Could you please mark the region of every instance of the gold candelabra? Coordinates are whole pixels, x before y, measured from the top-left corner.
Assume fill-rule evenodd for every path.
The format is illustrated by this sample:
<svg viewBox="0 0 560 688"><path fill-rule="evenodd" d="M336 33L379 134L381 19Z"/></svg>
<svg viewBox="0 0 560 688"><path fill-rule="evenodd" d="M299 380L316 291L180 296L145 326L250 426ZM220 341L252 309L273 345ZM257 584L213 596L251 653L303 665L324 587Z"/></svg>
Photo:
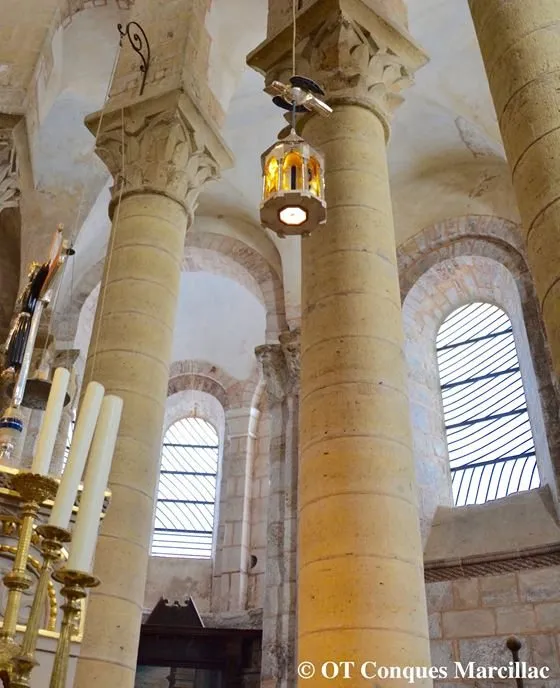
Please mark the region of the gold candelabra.
<svg viewBox="0 0 560 688"><path fill-rule="evenodd" d="M48 476L21 471L12 477L12 489L19 494L21 502L21 527L12 569L4 576L3 581L8 591L8 595L3 624L0 630L0 675L4 688L30 688L31 671L38 665L36 652L40 626L51 577L62 585L61 594L66 599L62 607L63 615L49 688L65 688L70 654L71 637L77 617L81 611L81 602L87 595L87 590L100 584L90 573L55 567L62 559L63 547L71 541L71 533L66 529L46 524L35 527L39 512L46 501L52 502L58 489L58 481ZM23 593L31 587L32 579L26 571L34 529L41 538L42 562L29 616L21 642L16 640L17 619L20 613Z"/></svg>

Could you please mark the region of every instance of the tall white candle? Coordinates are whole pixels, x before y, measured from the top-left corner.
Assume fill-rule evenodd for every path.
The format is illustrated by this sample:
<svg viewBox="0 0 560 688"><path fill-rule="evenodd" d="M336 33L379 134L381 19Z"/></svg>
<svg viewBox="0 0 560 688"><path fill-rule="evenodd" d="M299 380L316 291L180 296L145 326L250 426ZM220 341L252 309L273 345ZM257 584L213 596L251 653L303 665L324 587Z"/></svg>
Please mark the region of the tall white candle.
<svg viewBox="0 0 560 688"><path fill-rule="evenodd" d="M67 464L63 474L49 521L50 525L65 529L68 527L79 484L80 483L104 396L104 387L99 383L91 382L87 387L73 434Z"/></svg>
<svg viewBox="0 0 560 688"><path fill-rule="evenodd" d="M32 473L45 474L48 472L57 435L70 377L69 371L64 368L57 368L55 371L51 388L37 440L31 469Z"/></svg>
<svg viewBox="0 0 560 688"><path fill-rule="evenodd" d="M107 395L103 400L98 424L95 431L86 471L83 494L80 502L78 514L73 532L69 558L66 566L68 570L90 571L99 527L101 512L120 421L123 403L121 398Z"/></svg>

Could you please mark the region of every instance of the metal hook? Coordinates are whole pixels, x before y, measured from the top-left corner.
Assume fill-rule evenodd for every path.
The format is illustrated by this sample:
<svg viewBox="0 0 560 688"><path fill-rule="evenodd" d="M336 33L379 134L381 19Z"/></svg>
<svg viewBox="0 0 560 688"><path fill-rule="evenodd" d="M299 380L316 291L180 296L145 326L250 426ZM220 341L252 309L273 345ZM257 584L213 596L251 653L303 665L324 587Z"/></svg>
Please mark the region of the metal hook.
<svg viewBox="0 0 560 688"><path fill-rule="evenodd" d="M147 75L150 64L151 52L148 39L142 27L136 22L129 22L124 30L122 24L118 24L118 29L121 37L120 44L122 47L122 41L125 36L128 38L132 48L140 57L143 62L140 66L140 70L143 74L140 91L140 95L143 95ZM135 31L131 32L132 27L137 27L139 33ZM144 47L146 53L144 55Z"/></svg>

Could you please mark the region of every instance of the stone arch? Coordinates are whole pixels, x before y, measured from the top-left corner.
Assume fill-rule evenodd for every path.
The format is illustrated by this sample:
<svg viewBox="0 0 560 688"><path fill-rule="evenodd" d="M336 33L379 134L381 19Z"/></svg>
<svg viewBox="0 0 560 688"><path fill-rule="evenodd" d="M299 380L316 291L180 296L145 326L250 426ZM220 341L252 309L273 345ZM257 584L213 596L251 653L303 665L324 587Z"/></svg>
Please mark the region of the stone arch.
<svg viewBox="0 0 560 688"><path fill-rule="evenodd" d="M267 312L267 341L276 341L280 332L288 329L285 312L284 297L282 281L266 259L256 250L238 239L210 232L193 232L187 236L187 246L210 250L227 257L245 269L254 279L260 288Z"/></svg>
<svg viewBox="0 0 560 688"><path fill-rule="evenodd" d="M557 476L560 471L560 433L557 426L558 402L546 340L532 281L526 262L520 236L514 224L503 219L483 216L459 218L443 222L427 228L401 246L398 251L404 323L407 334L406 352L409 365L409 382L413 423L417 427L443 428L443 413L439 391L439 378L433 379L434 368L427 367L427 357L435 357L434 342L437 329L446 316L457 307L477 298L493 302L505 309L511 319L515 320L513 292L519 301L516 344L526 348L527 367L524 373L524 382L534 377L528 391L533 409L532 423L541 423L548 444L539 452L549 454L548 473L540 464L541 477L556 491ZM442 458L447 456L444 434L438 433L438 440L421 438L415 429L415 453L433 451L441 472ZM492 279L505 283L510 280L508 304L497 298ZM463 283L460 287L455 279L463 270ZM428 493L423 489L421 499L430 499ZM433 513L433 502L423 510Z"/></svg>
<svg viewBox="0 0 560 688"><path fill-rule="evenodd" d="M70 25L74 16L80 12L86 10L100 7L104 7L110 4L114 4L120 10L127 10L131 9L136 0L72 0L72 2L65 3L58 18L58 23L55 28L56 30L60 25L64 28Z"/></svg>
<svg viewBox="0 0 560 688"><path fill-rule="evenodd" d="M226 276L238 283L259 299L266 309L267 326L266 341L276 341L279 333L287 329L282 282L267 260L257 251L241 241L218 234L193 232L188 234L182 269L190 271L203 271ZM87 299L98 286L101 280L105 261L104 257L88 269L73 288L70 302L64 303L63 308L56 315L55 333L60 341L73 343L76 336L81 312Z"/></svg>

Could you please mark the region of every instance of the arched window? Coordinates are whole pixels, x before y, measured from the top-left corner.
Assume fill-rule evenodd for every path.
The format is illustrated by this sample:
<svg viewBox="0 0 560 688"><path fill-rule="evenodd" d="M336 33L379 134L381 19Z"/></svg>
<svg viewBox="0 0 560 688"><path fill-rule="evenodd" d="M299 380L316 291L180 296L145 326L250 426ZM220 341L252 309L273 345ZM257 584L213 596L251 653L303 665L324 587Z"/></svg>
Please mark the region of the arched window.
<svg viewBox="0 0 560 688"><path fill-rule="evenodd" d="M437 354L455 506L478 504L507 496L512 493L537 487L540 483L532 433L517 352L510 320L504 311L489 303L472 303L457 309L449 315L440 327L437 338Z"/></svg>
<svg viewBox="0 0 560 688"><path fill-rule="evenodd" d="M212 554L212 549L219 450L219 442L217 432L211 424L199 418L189 417L176 422L169 428L164 437L151 554L157 556L209 558Z"/></svg>

